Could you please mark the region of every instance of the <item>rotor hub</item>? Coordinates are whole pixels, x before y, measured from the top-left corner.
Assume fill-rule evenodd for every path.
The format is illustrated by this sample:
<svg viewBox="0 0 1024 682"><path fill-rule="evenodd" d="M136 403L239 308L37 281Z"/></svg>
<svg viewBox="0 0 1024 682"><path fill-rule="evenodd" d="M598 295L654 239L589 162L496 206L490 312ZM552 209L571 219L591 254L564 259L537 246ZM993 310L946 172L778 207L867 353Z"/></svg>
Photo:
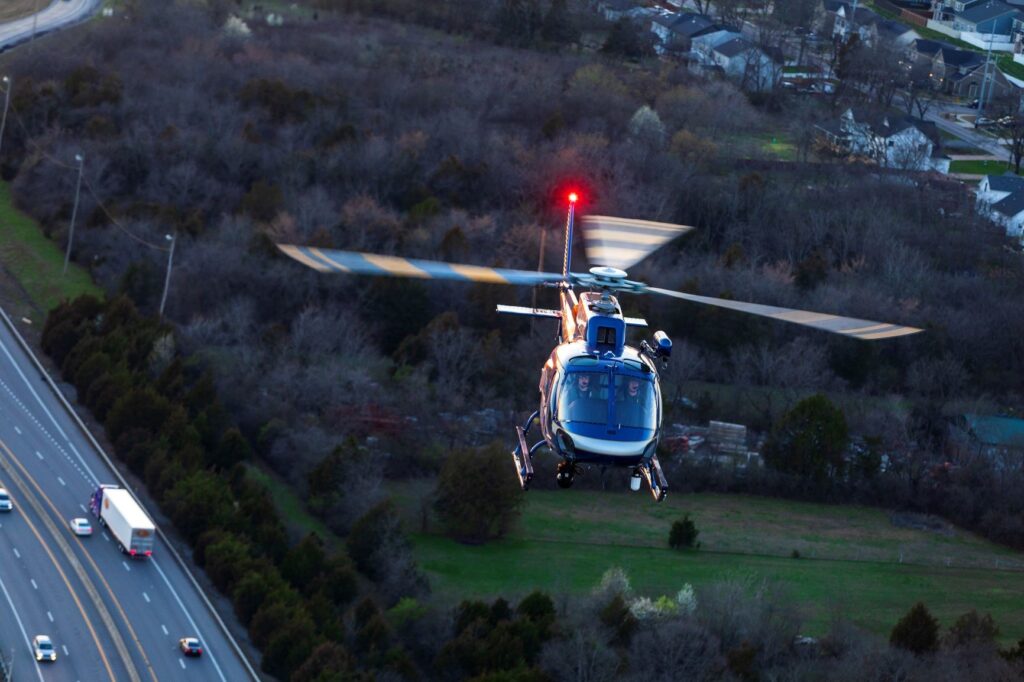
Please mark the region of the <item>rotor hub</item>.
<svg viewBox="0 0 1024 682"><path fill-rule="evenodd" d="M606 282L613 285L618 283L625 279L627 275L625 271L617 268L606 266L590 267L590 272L597 282Z"/></svg>

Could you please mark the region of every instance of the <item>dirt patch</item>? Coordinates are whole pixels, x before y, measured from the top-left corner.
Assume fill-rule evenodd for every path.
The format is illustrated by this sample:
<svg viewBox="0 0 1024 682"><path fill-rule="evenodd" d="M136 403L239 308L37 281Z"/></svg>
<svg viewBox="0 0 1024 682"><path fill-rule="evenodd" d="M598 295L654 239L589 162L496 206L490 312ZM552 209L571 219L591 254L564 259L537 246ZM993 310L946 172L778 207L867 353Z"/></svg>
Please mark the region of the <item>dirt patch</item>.
<svg viewBox="0 0 1024 682"><path fill-rule="evenodd" d="M44 0L3 0L0 4L0 23L3 23L15 20L41 10L45 8L48 3Z"/></svg>
<svg viewBox="0 0 1024 682"><path fill-rule="evenodd" d="M899 528L904 528L932 532L947 536L954 535L953 529L950 524L939 518L931 515L907 512L893 512L890 516L890 520L893 525Z"/></svg>

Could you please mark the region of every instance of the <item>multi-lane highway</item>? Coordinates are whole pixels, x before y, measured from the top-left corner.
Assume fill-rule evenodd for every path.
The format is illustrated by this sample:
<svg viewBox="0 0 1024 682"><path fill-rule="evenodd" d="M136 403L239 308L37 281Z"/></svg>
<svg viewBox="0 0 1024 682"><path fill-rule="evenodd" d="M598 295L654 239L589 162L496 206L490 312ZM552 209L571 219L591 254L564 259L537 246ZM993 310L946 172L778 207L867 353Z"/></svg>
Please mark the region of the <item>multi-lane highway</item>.
<svg viewBox="0 0 1024 682"><path fill-rule="evenodd" d="M233 682L254 679L254 674L204 600L197 587L162 539L158 539L152 559L132 561L120 553L109 535L86 511L90 495L100 483L119 483L117 477L70 415L47 381L0 318L0 485L8 489L15 505L13 512L0 512L0 643L6 656L13 655L15 675L20 682L35 680L101 681L210 680ZM59 655L56 663L36 663L29 640L38 633L51 636ZM176 646L183 636L199 636L205 650L200 658L184 658ZM94 536L79 538L70 532L68 520L83 516L93 521Z"/></svg>
<svg viewBox="0 0 1024 682"><path fill-rule="evenodd" d="M97 10L103 0L42 0L47 6L34 15L0 25L0 49L18 44L46 32L67 26L82 20Z"/></svg>

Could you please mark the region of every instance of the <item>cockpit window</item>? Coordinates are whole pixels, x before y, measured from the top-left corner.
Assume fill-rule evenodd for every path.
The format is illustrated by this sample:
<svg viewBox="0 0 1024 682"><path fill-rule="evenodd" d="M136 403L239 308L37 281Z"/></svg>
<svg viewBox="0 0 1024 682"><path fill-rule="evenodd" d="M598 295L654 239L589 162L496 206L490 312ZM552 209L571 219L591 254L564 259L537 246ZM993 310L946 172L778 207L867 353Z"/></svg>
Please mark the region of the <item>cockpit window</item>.
<svg viewBox="0 0 1024 682"><path fill-rule="evenodd" d="M628 375L615 375L615 405L613 421L620 427L631 427L649 429L657 429L657 405L655 397L654 385L651 380Z"/></svg>
<svg viewBox="0 0 1024 682"><path fill-rule="evenodd" d="M574 422L581 423L606 424L608 420L608 390L609 376L607 372L572 371L566 373L558 392L558 418L562 421L568 423Z"/></svg>

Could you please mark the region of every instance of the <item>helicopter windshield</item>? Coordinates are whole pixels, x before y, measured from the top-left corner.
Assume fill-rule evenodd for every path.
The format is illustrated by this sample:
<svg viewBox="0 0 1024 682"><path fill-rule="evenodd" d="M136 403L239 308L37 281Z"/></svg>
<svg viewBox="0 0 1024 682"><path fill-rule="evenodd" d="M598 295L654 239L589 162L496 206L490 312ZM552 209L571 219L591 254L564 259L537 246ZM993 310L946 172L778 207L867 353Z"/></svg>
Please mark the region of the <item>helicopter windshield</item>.
<svg viewBox="0 0 1024 682"><path fill-rule="evenodd" d="M609 373L594 366L595 371L570 371L565 374L558 396L558 415L560 420L567 423L574 423L604 424L608 423L608 395Z"/></svg>
<svg viewBox="0 0 1024 682"><path fill-rule="evenodd" d="M614 376L615 382L615 400L613 421L617 426L648 429L657 429L657 406L653 381L649 379L635 376L618 374Z"/></svg>
<svg viewBox="0 0 1024 682"><path fill-rule="evenodd" d="M564 423L591 424L620 428L636 428L652 430L657 428L657 402L653 380L649 376L620 373L594 363L592 368L586 363L573 362L564 376L559 387L557 402L557 418Z"/></svg>

